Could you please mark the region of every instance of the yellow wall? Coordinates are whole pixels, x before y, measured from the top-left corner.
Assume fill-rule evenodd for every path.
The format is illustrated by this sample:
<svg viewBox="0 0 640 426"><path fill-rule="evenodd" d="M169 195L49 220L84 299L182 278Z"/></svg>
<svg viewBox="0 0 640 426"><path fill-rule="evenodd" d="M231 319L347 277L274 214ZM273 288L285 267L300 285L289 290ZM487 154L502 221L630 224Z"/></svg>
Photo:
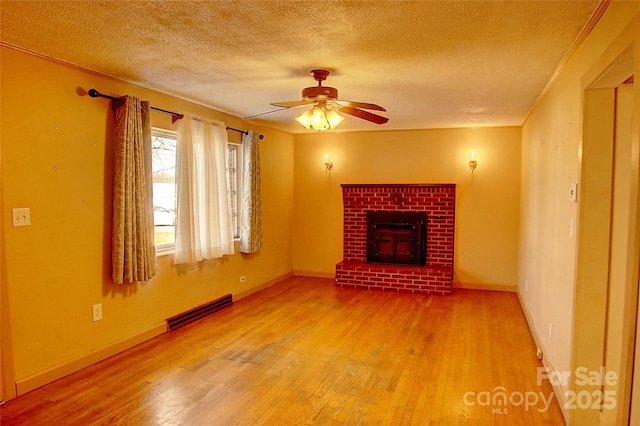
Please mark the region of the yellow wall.
<svg viewBox="0 0 640 426"><path fill-rule="evenodd" d="M65 366L78 367L108 347L121 348L138 337L155 333L165 318L230 292L240 296L295 271L303 275L333 276L336 263L342 259L342 214L341 183L457 183L456 228L454 281L463 286L510 289L516 284L536 337L545 346L545 360L560 370L571 369L577 241L569 236L569 222L578 218L578 206L568 199L568 183L579 182L583 78L629 24L638 22L639 2L612 2L602 19L521 127L366 132L293 135L245 123L240 119L157 92L4 47L0 48L1 86L2 214L0 240L0 321L3 396L12 396L14 382L25 383L23 390L39 382L34 378L53 379ZM146 284L116 286L110 282L111 119L110 101L90 98L82 93L92 87L110 95L132 94L151 101L153 106L222 120L234 128L253 128L266 136L261 142L263 199L264 249L256 255L235 255L199 265L195 270L173 268L170 256L159 258L159 275ZM31 207L31 227L12 228L10 210L16 207ZM640 97L634 89L634 154L637 161ZM153 113L152 125L173 129L169 116ZM105 319L94 323L91 319L91 305L102 302ZM467 166L470 151L477 151L478 168L473 175ZM335 166L332 172L325 173L323 154L329 154ZM553 338L548 338L548 325L553 323ZM637 163L629 171L637 178ZM239 284L241 274L247 277L246 283ZM636 75L640 63L636 56Z"/></svg>
<svg viewBox="0 0 640 426"><path fill-rule="evenodd" d="M635 304L638 268L638 134L640 126L640 98L637 88L633 89L632 133L631 139L613 149L613 90L603 96L585 90L635 42L635 64L629 68L637 77L639 68L640 2L623 2L613 1L593 30L569 60L523 125L519 280L519 293L539 344L545 349L545 364L560 371L573 372L578 366L596 370L602 364L606 346L607 363L622 368L628 360L624 340L616 333L606 336L605 321L610 329L625 330L635 327L635 315L628 307ZM572 424L625 424L623 406L626 397L623 383L616 393L619 411L600 414L598 410L574 410L564 413ZM624 256L610 263L608 248L610 228L629 237L623 250ZM614 150L621 159L616 168L617 183L611 183ZM569 200L569 185L578 183L578 203ZM562 403L564 391L572 387L571 381L557 394ZM599 279L593 273L594 265L602 265ZM609 127L606 137L595 133L603 130L605 124ZM617 202L612 204L611 194L615 184ZM592 218L602 209L606 218ZM570 225L573 220L576 232L570 236ZM607 268L614 278L608 283ZM606 116L595 111L609 110ZM595 239L604 234L604 242ZM622 377L629 373L615 371ZM612 216L610 206L617 210Z"/></svg>
<svg viewBox="0 0 640 426"><path fill-rule="evenodd" d="M316 133L295 135L294 147L294 203L295 207L294 268L297 274L333 276L335 264L342 260L342 197L340 183L457 183L455 256L454 281L462 285L490 288L514 289L517 277L517 264L519 207L520 149L521 131L519 127L491 128L361 132L324 134ZM473 174L468 165L471 150L477 153L478 166ZM334 164L333 171L325 173L324 154L329 154Z"/></svg>
<svg viewBox="0 0 640 426"><path fill-rule="evenodd" d="M155 328L168 317L228 293L241 294L291 273L292 269L293 161L293 136L273 129L257 127L234 117L162 94L25 53L3 47L1 51L2 227L2 337L5 391L11 396L12 389L6 389L6 382L23 381ZM110 218L112 150L112 114L109 100L90 98L82 93L91 88L113 95L131 94L150 101L152 106L220 120L235 128L257 130L266 137L260 142L261 154L264 237L264 248L257 254L228 256L223 259L199 264L196 270L182 270L171 265L171 256L159 257L159 275L146 284L116 285L110 281ZM30 207L32 226L15 228L11 226L10 208ZM172 128L170 116L153 113L152 126ZM103 321L92 322L92 304L103 303ZM239 134L230 131L230 137L239 140ZM246 276L246 283L239 284L240 275Z"/></svg>

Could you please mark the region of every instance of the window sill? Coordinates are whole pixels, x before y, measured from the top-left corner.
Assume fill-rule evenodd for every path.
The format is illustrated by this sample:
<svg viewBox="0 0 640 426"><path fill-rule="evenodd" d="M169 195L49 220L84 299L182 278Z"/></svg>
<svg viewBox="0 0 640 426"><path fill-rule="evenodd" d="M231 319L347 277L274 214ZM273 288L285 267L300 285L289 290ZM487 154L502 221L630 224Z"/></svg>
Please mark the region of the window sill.
<svg viewBox="0 0 640 426"><path fill-rule="evenodd" d="M173 255L175 252L175 245L173 244L163 244L165 245L161 245L155 246L156 257L161 257L169 255ZM234 243L238 243L240 242L240 238L238 237L233 239Z"/></svg>
<svg viewBox="0 0 640 426"><path fill-rule="evenodd" d="M175 245L173 244L167 244L163 245L155 246L156 256L156 257L160 257L170 255L175 253Z"/></svg>

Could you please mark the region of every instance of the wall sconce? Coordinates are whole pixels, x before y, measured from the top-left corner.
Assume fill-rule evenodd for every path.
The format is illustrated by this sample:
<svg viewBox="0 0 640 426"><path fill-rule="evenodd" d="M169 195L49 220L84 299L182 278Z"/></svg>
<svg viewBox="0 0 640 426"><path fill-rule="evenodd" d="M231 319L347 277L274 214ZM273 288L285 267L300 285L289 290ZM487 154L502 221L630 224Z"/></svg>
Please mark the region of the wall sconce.
<svg viewBox="0 0 640 426"><path fill-rule="evenodd" d="M469 162L469 167L473 173L477 166L477 160L475 159L476 155L476 154L473 150L470 154L471 159Z"/></svg>
<svg viewBox="0 0 640 426"><path fill-rule="evenodd" d="M331 160L330 159L328 154L327 153L324 157L325 161L324 163L326 168L326 172L328 172L332 170L333 168L333 164Z"/></svg>

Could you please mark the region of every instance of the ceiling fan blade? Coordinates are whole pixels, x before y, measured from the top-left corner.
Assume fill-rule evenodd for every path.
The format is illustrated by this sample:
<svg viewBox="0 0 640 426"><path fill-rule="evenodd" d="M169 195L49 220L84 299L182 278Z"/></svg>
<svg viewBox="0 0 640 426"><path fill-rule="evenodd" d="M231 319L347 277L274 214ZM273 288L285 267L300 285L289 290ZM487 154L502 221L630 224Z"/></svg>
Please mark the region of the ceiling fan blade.
<svg viewBox="0 0 640 426"><path fill-rule="evenodd" d="M386 124L389 120L388 118L362 110L354 108L348 106L344 106L339 109L339 111L344 113L350 115L366 120L376 124Z"/></svg>
<svg viewBox="0 0 640 426"><path fill-rule="evenodd" d="M366 103L349 101L341 100L337 100L336 102L344 106L356 108L370 109L372 110L385 111L387 110L383 107L375 104L370 103Z"/></svg>
<svg viewBox="0 0 640 426"><path fill-rule="evenodd" d="M307 100L302 100L298 101L291 101L279 102L271 103L271 105L279 107L288 108L307 105L310 105L315 103L315 101Z"/></svg>

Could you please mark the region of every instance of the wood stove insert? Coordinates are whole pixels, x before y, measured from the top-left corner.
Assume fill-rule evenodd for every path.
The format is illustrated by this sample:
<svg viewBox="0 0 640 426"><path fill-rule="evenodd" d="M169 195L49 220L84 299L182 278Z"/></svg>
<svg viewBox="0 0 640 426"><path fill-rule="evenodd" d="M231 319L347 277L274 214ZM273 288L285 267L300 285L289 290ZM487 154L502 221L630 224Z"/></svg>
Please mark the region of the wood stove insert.
<svg viewBox="0 0 640 426"><path fill-rule="evenodd" d="M422 266L426 264L427 244L427 213L411 211L367 211L367 263L377 263Z"/></svg>

